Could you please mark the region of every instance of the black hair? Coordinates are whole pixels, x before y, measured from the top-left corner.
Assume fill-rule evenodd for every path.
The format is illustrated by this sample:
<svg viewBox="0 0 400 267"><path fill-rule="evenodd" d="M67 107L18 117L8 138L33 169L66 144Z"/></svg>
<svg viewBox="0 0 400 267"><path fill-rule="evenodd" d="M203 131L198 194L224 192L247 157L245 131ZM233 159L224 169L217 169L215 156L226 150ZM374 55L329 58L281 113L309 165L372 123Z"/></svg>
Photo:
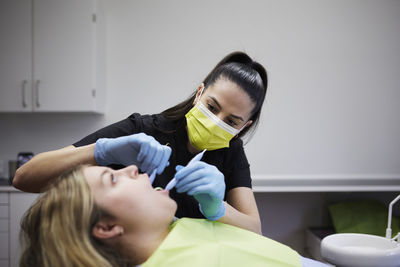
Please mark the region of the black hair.
<svg viewBox="0 0 400 267"><path fill-rule="evenodd" d="M263 66L249 57L245 52L233 52L224 57L206 77L203 81L206 90L210 86L220 79L226 79L235 83L247 93L252 101L256 104L250 117L253 122L252 124L241 131L238 136L241 137L250 131L254 132L258 124L262 106L266 95L268 82L267 73ZM178 104L162 112L161 114L168 119L176 121L182 120L184 124L187 121L183 119L186 113L193 107L193 102L195 100L197 89L189 98Z"/></svg>

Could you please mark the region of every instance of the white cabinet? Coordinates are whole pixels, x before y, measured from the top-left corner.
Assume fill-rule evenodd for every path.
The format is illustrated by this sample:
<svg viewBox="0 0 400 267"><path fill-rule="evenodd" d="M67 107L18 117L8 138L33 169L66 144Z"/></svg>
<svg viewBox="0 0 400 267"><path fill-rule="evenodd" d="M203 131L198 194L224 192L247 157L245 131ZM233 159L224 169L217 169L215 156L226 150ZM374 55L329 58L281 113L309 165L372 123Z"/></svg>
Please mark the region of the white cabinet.
<svg viewBox="0 0 400 267"><path fill-rule="evenodd" d="M32 70L32 55L31 50L32 44L31 17L31 2L22 0L2 0L0 3L0 34L1 38L0 45L0 111L17 111L32 110L32 91L30 91Z"/></svg>
<svg viewBox="0 0 400 267"><path fill-rule="evenodd" d="M10 204L10 216L9 220L10 228L9 256L10 254L9 265L11 267L19 267L19 261L21 253L21 248L19 239L20 229L20 223L22 218L24 214L29 208L38 196L38 194L27 193L17 192L9 192Z"/></svg>
<svg viewBox="0 0 400 267"><path fill-rule="evenodd" d="M9 197L8 193L4 192L0 192L0 267L8 267L9 265Z"/></svg>
<svg viewBox="0 0 400 267"><path fill-rule="evenodd" d="M103 46L98 42L102 34L101 23L95 0L66 0L62 1L46 0L1 0L0 5L0 112L102 112L104 97L104 84L101 80L103 75L102 52L98 48Z"/></svg>
<svg viewBox="0 0 400 267"><path fill-rule="evenodd" d="M18 267L21 253L21 248L19 240L20 222L24 214L32 204L39 194L24 193L16 190L10 187L11 189L0 192L0 267Z"/></svg>

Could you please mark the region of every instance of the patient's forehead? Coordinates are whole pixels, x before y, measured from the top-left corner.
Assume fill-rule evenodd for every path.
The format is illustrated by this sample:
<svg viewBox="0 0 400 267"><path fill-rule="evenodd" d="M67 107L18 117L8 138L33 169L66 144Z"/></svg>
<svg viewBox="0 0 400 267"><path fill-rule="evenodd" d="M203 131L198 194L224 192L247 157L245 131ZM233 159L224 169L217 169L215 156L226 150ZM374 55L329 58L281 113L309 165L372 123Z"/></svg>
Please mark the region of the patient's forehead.
<svg viewBox="0 0 400 267"><path fill-rule="evenodd" d="M110 172L108 168L104 167L96 166L88 166L83 169L83 172L86 180L89 185L93 191L101 190L105 187L106 183L105 179L107 175Z"/></svg>

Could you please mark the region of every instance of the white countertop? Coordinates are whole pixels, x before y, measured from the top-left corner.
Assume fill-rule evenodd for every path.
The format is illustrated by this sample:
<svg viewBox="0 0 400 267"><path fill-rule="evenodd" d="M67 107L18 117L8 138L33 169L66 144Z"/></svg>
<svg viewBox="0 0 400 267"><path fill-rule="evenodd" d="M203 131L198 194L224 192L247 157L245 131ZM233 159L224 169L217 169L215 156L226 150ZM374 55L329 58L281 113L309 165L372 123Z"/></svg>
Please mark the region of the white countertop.
<svg viewBox="0 0 400 267"><path fill-rule="evenodd" d="M8 186L2 185L0 187L0 192L23 192L17 189L12 186Z"/></svg>
<svg viewBox="0 0 400 267"><path fill-rule="evenodd" d="M390 176L381 176L380 178L374 177L358 177L354 176L342 177L312 176L303 177L295 176L254 176L253 181L253 191L258 193L267 192L396 192L400 192L400 177ZM0 186L0 192L23 192L11 186Z"/></svg>

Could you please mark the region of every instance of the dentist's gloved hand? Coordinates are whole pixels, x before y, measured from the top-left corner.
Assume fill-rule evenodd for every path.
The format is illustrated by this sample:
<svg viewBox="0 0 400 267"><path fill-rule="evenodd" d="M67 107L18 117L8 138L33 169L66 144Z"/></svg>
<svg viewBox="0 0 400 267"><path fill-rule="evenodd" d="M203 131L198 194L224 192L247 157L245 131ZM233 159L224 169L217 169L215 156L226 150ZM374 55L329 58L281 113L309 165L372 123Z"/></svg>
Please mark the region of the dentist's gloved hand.
<svg viewBox="0 0 400 267"><path fill-rule="evenodd" d="M175 177L177 183L175 187L178 193L187 192L187 194L192 195L199 203L201 213L209 220L217 220L225 215L225 205L223 201L225 192L225 188L224 175L214 166L201 161L197 161L185 167L179 166L175 167L177 171Z"/></svg>
<svg viewBox="0 0 400 267"><path fill-rule="evenodd" d="M138 166L142 171L150 174L153 170L157 168L157 173L161 174L165 168L169 163L168 161L171 154L171 148L161 144L152 137L143 133L136 134L114 138L102 138L98 139L95 145L94 155L97 163L102 166L113 164L121 164L125 166L128 166L133 164Z"/></svg>

